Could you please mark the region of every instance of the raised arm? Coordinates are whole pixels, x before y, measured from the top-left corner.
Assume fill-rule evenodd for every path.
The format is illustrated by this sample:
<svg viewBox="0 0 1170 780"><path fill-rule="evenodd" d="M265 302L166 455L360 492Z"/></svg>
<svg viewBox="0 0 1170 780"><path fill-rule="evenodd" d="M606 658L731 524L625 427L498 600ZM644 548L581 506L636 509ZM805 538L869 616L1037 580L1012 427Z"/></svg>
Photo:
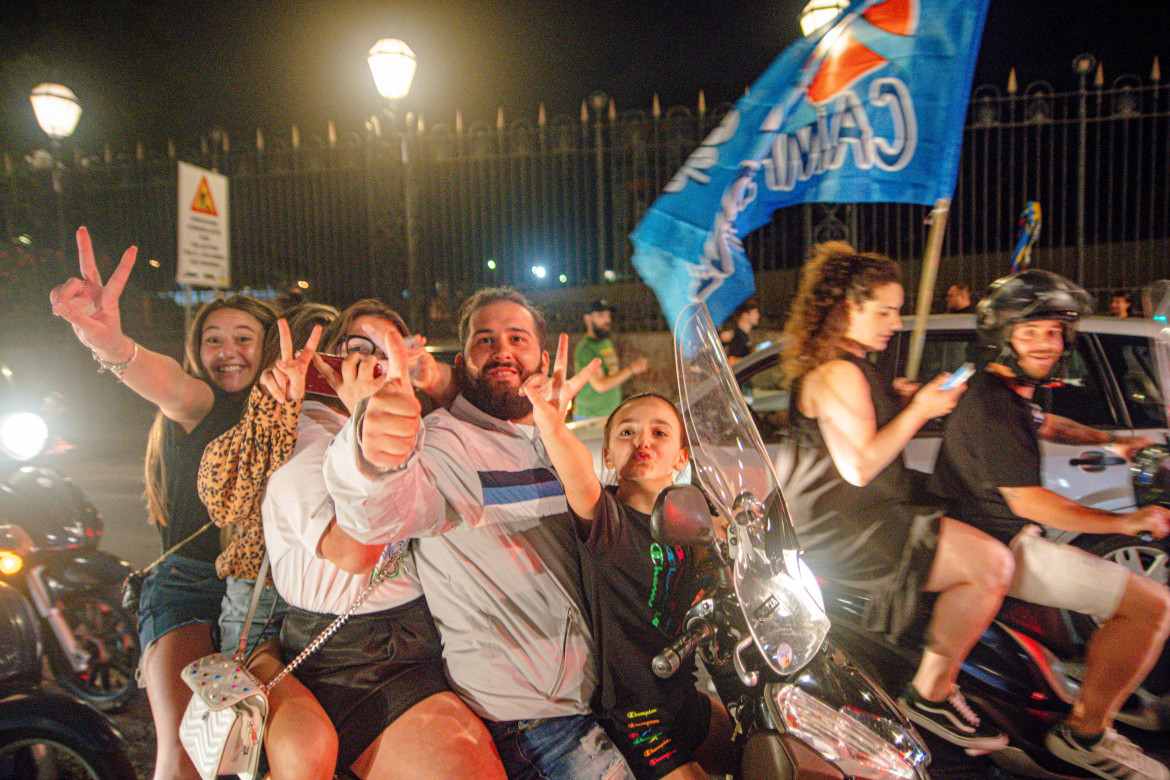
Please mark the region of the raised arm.
<svg viewBox="0 0 1170 780"><path fill-rule="evenodd" d="M185 372L178 362L168 356L145 349L123 334L120 323L119 299L135 262L137 247L128 247L107 283L103 284L96 267L91 240L86 227L77 230L77 241L81 278L71 278L51 291L50 296L53 312L70 323L79 340L128 387L159 408L165 416L177 422L189 433L207 413L214 403L214 394L209 384Z"/></svg>
<svg viewBox="0 0 1170 780"><path fill-rule="evenodd" d="M944 373L921 388L902 412L881 429L877 428L871 389L859 367L845 360L833 360L807 375L801 390L801 399L808 402L812 417L816 418L836 467L847 481L858 486L866 485L899 455L916 432L930 419L946 414L952 410L966 386L943 392L939 388L949 375Z"/></svg>
<svg viewBox="0 0 1170 780"><path fill-rule="evenodd" d="M560 334L551 378L543 369L526 380L520 391L532 401L534 421L549 456L560 478L570 508L579 520L589 524L596 518L602 488L593 468L592 456L587 447L566 426L565 419L570 402L585 384L589 382L600 366L600 358L595 358L570 379L566 378L568 355L568 335Z"/></svg>

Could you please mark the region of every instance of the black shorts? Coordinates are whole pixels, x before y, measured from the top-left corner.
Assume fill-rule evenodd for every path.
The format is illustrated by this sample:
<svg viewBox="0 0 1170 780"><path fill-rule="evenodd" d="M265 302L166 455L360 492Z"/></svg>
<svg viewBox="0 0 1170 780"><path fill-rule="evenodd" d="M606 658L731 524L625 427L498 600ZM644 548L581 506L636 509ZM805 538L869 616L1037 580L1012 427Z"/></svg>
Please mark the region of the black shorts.
<svg viewBox="0 0 1170 780"><path fill-rule="evenodd" d="M670 695L661 697L656 701L617 707L605 713L599 720L629 764L637 780L656 780L693 761L693 752L700 747L708 735L711 717L711 700L692 686L681 686Z"/></svg>
<svg viewBox="0 0 1170 780"><path fill-rule="evenodd" d="M436 693L449 690L441 656L441 642L424 596L387 611L353 616L293 673L313 694L337 729L339 744L337 768L345 769L394 721L413 706ZM293 659L337 617L290 607L283 623L280 638L284 663Z"/></svg>

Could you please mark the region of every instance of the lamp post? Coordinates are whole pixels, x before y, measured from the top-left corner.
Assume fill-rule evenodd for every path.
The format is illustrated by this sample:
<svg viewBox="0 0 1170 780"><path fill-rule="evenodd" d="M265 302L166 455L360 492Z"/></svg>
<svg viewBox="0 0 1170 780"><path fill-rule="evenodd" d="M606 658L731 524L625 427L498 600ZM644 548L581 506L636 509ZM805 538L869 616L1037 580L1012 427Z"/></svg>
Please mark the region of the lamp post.
<svg viewBox="0 0 1170 780"><path fill-rule="evenodd" d="M1085 217L1087 126L1087 95L1086 84L1088 75L1098 65L1092 54L1084 53L1074 58L1072 65L1073 70L1079 77L1079 101L1077 189L1076 194L1076 246L1077 282L1082 285L1087 285L1085 262Z"/></svg>
<svg viewBox="0 0 1170 780"><path fill-rule="evenodd" d="M57 234L58 251L64 252L66 243L66 231L64 219L64 197L61 173L64 167L60 152L62 140L72 135L83 111L73 92L61 84L43 83L31 90L30 99L39 127L49 136L52 161L51 176L52 186L57 203Z"/></svg>
<svg viewBox="0 0 1170 780"><path fill-rule="evenodd" d="M408 95L417 64L414 53L406 43L397 39L381 39L369 49L368 62L377 90L389 103L388 112L395 126L397 102ZM422 312L422 286L419 282L414 217L414 195L408 138L408 128L403 125L392 128L399 133L399 157L402 167L402 210L405 236L407 309L409 322L412 328L420 328Z"/></svg>
<svg viewBox="0 0 1170 780"><path fill-rule="evenodd" d="M848 4L847 0L811 0L804 6L800 16L800 24L803 35L807 36L817 29L835 18Z"/></svg>

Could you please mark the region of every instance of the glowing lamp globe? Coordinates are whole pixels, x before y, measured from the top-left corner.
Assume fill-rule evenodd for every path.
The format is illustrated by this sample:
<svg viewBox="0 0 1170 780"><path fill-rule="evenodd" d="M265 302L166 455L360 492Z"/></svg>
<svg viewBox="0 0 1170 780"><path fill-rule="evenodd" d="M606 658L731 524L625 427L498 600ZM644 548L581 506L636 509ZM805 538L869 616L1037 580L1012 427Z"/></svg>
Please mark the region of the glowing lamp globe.
<svg viewBox="0 0 1170 780"><path fill-rule="evenodd" d="M44 132L51 138L59 140L70 136L76 127L83 110L72 91L62 85L50 83L42 83L33 89L30 95L30 100L38 123Z"/></svg>
<svg viewBox="0 0 1170 780"><path fill-rule="evenodd" d="M848 4L847 0L810 0L802 10L800 18L802 33L807 36L820 27L836 18Z"/></svg>
<svg viewBox="0 0 1170 780"><path fill-rule="evenodd" d="M397 39L381 39L369 50L368 61L377 89L382 96L389 100L401 99L408 94L416 66L416 59L414 53L406 43Z"/></svg>

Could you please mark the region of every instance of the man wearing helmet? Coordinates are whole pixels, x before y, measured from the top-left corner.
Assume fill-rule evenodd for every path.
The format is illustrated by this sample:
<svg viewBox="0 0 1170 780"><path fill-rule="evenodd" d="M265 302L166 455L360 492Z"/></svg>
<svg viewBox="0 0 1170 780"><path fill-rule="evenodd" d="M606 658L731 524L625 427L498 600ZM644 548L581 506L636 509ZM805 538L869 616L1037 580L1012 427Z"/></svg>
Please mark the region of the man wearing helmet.
<svg viewBox="0 0 1170 780"><path fill-rule="evenodd" d="M1078 320L1091 310L1089 295L1071 281L1046 271L1030 269L996 281L975 312L979 336L989 362L985 370L976 374L948 420L934 474L935 488L951 502L951 514L1010 545L1017 562L1009 597L1093 615L1104 621L1087 645L1085 682L1067 720L1048 733L1045 744L1056 757L1104 778L1170 778L1170 771L1110 728L1117 710L1152 668L1170 631L1170 594L1164 586L1075 548L1045 540L1040 524L1082 533L1166 536L1170 529L1170 511L1151 505L1125 515L1087 507L1041 486L1039 437L1066 443L1108 445L1125 457L1151 442L1145 438L1116 436L1043 411L1032 402L1036 387L1052 378L1062 356L1071 349Z"/></svg>

